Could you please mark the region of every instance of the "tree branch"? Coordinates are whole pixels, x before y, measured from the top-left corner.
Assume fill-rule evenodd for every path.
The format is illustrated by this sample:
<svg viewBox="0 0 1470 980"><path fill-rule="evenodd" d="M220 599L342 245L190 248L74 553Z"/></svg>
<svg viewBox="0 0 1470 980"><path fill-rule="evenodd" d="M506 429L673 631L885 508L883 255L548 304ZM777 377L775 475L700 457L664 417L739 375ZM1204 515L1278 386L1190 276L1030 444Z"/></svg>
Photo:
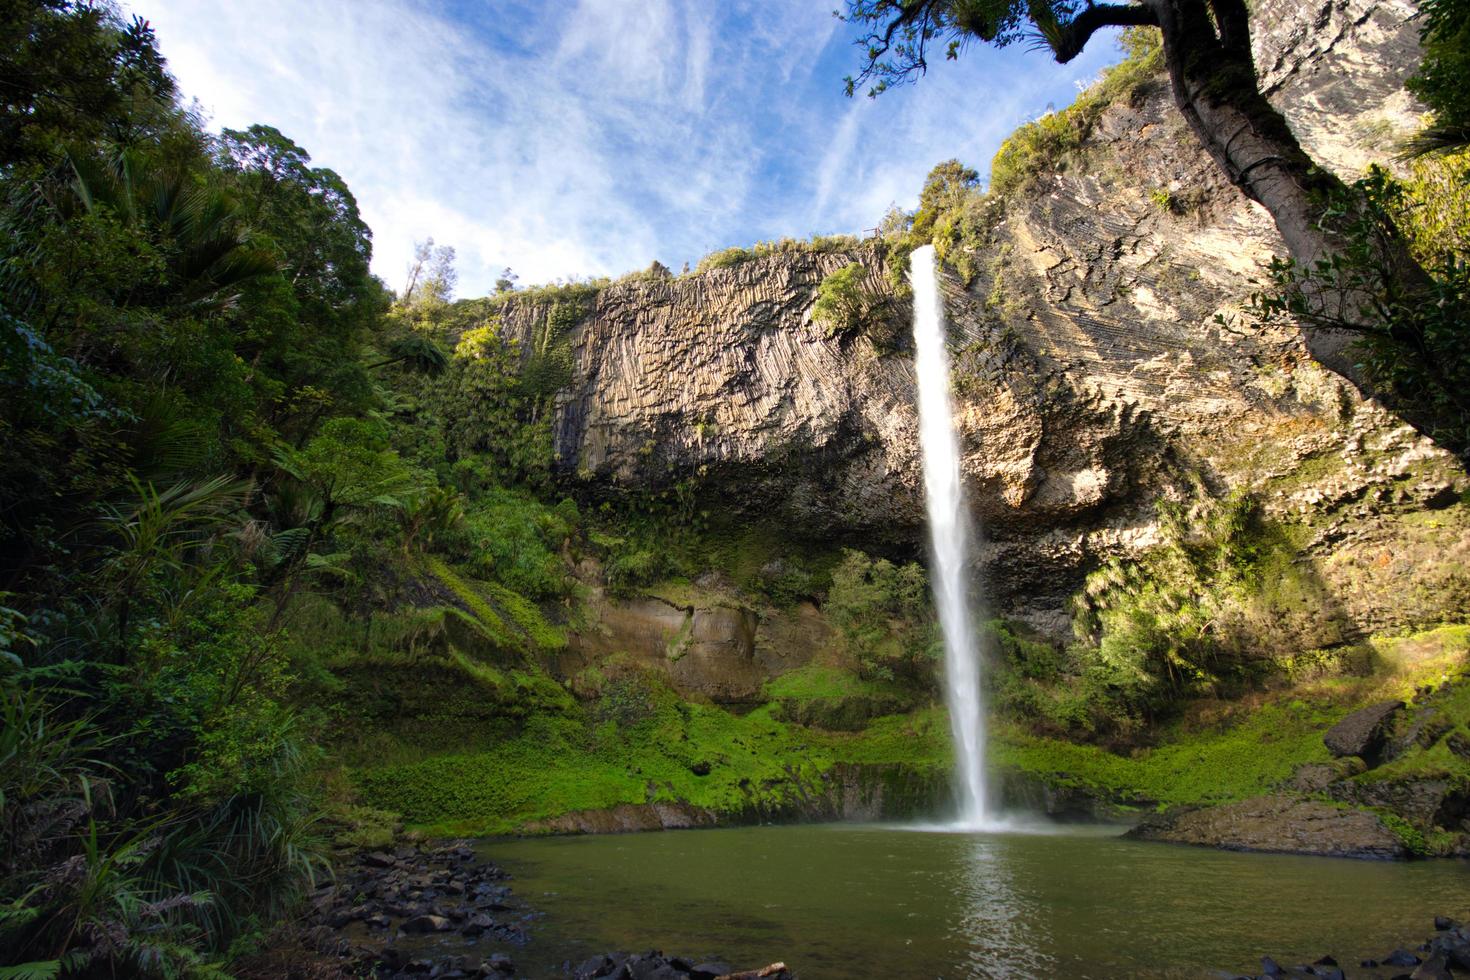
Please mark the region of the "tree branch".
<svg viewBox="0 0 1470 980"><path fill-rule="evenodd" d="M1245 0L1209 0L1211 10L1214 16L1221 46L1229 52L1237 56L1243 56L1248 62L1252 61L1249 22L1249 12Z"/></svg>
<svg viewBox="0 0 1470 980"><path fill-rule="evenodd" d="M1104 27L1157 26L1159 22L1153 11L1140 4L1103 4L1086 8L1065 25L1059 25L1054 37L1047 39L1058 63L1068 63L1081 53L1093 34Z"/></svg>

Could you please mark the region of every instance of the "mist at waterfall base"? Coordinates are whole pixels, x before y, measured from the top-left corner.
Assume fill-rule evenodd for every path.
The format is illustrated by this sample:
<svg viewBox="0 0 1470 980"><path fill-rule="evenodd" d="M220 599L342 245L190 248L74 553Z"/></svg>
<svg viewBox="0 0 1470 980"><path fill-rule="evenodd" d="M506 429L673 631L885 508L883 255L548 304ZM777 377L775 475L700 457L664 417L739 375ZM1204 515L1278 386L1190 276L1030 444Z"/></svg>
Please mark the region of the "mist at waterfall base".
<svg viewBox="0 0 1470 980"><path fill-rule="evenodd" d="M950 395L950 366L946 347L943 303L933 245L917 248L910 256L910 279L913 289L915 356L919 424L927 511L931 542L930 581L944 638L944 687L956 757L957 816L953 824L923 828L957 831L991 831L1017 828L997 814L987 791L985 768L985 709L981 680L982 654L970 592L970 562L975 529L970 518L960 467L960 450Z"/></svg>

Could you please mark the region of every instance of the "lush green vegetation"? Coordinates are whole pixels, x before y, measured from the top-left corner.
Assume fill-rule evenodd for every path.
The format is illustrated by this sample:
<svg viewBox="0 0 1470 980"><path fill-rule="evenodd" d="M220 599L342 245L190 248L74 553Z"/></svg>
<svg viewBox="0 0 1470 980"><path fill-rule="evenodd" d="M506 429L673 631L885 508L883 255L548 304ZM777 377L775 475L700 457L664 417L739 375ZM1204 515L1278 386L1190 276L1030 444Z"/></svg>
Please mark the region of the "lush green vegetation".
<svg viewBox="0 0 1470 980"><path fill-rule="evenodd" d="M944 713L932 705L938 637L921 566L810 539L728 504L711 473L669 469L650 442L639 486L597 486L558 467L551 425L555 395L572 379L572 336L596 307L603 279L517 291L508 272L496 297L455 301L452 251L424 242L400 297L368 273L372 242L348 187L281 132L259 125L210 137L183 107L146 23L122 23L107 8L60 1L14 5L21 26L0 40L2 74L20 80L0 104L0 929L0 956L37 976L215 975L293 911L324 866L332 827L347 844L384 846L400 821L452 832L502 832L577 809L679 799L732 816L789 813L842 763L897 764L926 779L949 766ZM1295 663L1344 646L1292 534L1243 497L1164 505L1164 541L1140 560L1097 569L1077 599L1076 642L1063 650L1014 623L992 622L994 703L1007 720L1002 763L1126 799L1195 803L1255 793L1321 753L1320 729L1363 689L1271 702L1250 717L1200 724L1187 705L1292 677ZM818 619L832 639L815 662L769 681L762 705L744 715L678 697L658 674L615 655L560 681L553 676L596 586L615 597L655 596L682 608L727 603ZM1418 164L1406 181L1374 174L1367 199L1411 234L1447 303L1418 310L1395 298L1422 350L1405 361L1397 333L1368 342L1369 367L1392 388L1432 390L1447 432L1464 434L1463 235L1470 222L1463 157ZM1073 159L1105 104L1133 97L1157 70L1157 51L1135 36L1130 58L1072 108L1023 129L998 155L988 196L974 171L948 160L928 177L915 215L893 214L882 225L889 274L923 241L969 277L1009 195ZM893 337L867 265L851 262L822 281L813 315L834 333L863 332L884 350ZM795 250L852 255L861 242L824 237L721 251L699 263L700 273ZM1384 773L1447 771L1457 763L1437 744ZM672 274L657 264L626 279L658 286ZM1462 698L1445 701L1451 725L1469 724Z"/></svg>
<svg viewBox="0 0 1470 980"><path fill-rule="evenodd" d="M744 715L679 699L655 673L613 660L582 682L590 696L583 711L560 715L536 714L518 734L469 753L434 754L412 761L361 769L355 777L372 799L439 833L501 833L575 810L604 808L626 803L684 801L735 819L798 813L806 798L821 795L821 776L840 761L901 763L922 776L944 771L950 763L943 716L890 716L853 735L808 729L778 720L771 704Z"/></svg>
<svg viewBox="0 0 1470 980"><path fill-rule="evenodd" d="M695 267L695 274L733 266L764 257L793 252L851 252L860 247L860 241L852 236L839 235L835 236L815 236L808 240L801 240L788 238L767 242L761 242L749 247L733 247L717 251L702 258Z"/></svg>
<svg viewBox="0 0 1470 980"><path fill-rule="evenodd" d="M1159 81L1163 62L1159 31L1135 29L1124 33L1123 41L1126 57L1122 62L1105 70L1100 81L1087 89L1068 107L1048 114L1019 128L1002 145L991 164L990 191L1003 196L1025 191L1034 181L1043 176L1065 171L1084 146L1103 110L1117 103L1131 103L1142 95L1148 85Z"/></svg>
<svg viewBox="0 0 1470 980"><path fill-rule="evenodd" d="M1421 0L1420 6L1423 16L1421 34L1425 54L1419 72L1406 86L1431 109L1433 117L1431 125L1409 142L1409 151L1419 153L1464 149L1470 142L1470 96L1463 81L1470 76L1470 10L1462 0Z"/></svg>
<svg viewBox="0 0 1470 980"><path fill-rule="evenodd" d="M1270 288L1254 295L1250 312L1262 322L1288 316L1317 328L1342 331L1357 338L1354 349L1362 371L1398 410L1443 445L1464 455L1470 450L1470 283L1465 257L1470 217L1470 153L1462 152L1413 160L1404 178L1376 166L1346 194L1325 201L1326 211L1352 213L1347 242L1340 251L1307 267L1278 257L1269 269ZM1427 276L1407 284L1379 245L1390 229L1403 232Z"/></svg>
<svg viewBox="0 0 1470 980"><path fill-rule="evenodd" d="M569 695L546 676L538 658L566 646L560 606L573 592L560 551L582 531L576 504L541 502L552 458L545 407L566 373L565 332L584 314L587 288L559 290L529 351L499 333L494 304L454 304L452 252L424 243L412 282L398 301L368 270L372 239L345 184L284 135L263 125L210 137L182 107L150 30L90 4L26 3L0 46L7 77L28 79L0 107L0 457L0 909L0 957L39 976L203 974L247 947L287 913L324 867L322 743L367 744L412 715L477 721L480 733L509 731L531 714L571 710ZM356 838L381 837L388 816L354 803L340 811Z"/></svg>

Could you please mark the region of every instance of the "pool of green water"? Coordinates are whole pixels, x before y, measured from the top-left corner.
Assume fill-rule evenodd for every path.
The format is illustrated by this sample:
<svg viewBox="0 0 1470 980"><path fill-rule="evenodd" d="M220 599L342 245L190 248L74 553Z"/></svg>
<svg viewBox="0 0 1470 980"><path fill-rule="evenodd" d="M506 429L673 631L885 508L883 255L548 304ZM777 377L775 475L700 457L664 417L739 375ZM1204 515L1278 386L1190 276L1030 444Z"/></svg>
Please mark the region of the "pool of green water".
<svg viewBox="0 0 1470 980"><path fill-rule="evenodd" d="M561 964L605 951L660 949L670 954L723 959L745 969L783 959L805 980L863 977L1203 977L1220 970L1259 971L1259 955L1269 953L1288 966L1331 953L1346 966L1427 936L1435 914L1470 917L1470 867L1462 862L1387 863L1223 852L1122 840L1115 830L988 834L924 832L868 824L742 828L626 835L486 841L482 850L513 874L517 896L546 914L532 925L532 942L514 956L525 976L559 976Z"/></svg>

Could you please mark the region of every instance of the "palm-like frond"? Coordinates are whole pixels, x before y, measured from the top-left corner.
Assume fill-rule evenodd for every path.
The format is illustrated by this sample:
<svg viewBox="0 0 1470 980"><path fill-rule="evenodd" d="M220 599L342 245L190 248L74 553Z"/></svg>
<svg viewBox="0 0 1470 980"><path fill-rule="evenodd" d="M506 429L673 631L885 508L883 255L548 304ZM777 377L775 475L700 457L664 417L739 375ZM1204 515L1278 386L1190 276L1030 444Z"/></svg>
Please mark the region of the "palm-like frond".
<svg viewBox="0 0 1470 980"><path fill-rule="evenodd" d="M1470 126L1429 126L1403 142L1397 155L1399 159L1406 159L1438 153L1449 153L1458 151L1470 146Z"/></svg>

